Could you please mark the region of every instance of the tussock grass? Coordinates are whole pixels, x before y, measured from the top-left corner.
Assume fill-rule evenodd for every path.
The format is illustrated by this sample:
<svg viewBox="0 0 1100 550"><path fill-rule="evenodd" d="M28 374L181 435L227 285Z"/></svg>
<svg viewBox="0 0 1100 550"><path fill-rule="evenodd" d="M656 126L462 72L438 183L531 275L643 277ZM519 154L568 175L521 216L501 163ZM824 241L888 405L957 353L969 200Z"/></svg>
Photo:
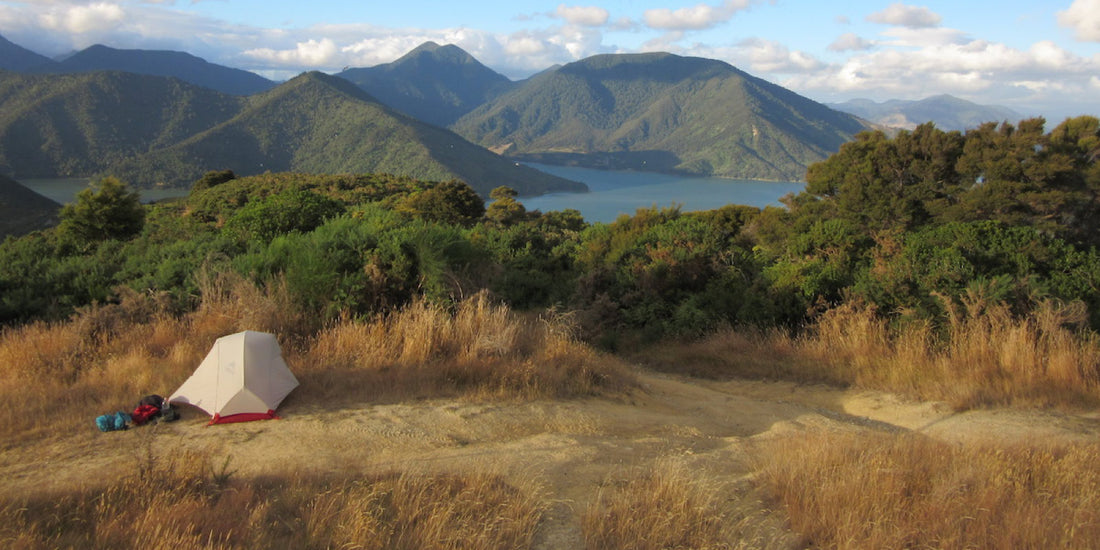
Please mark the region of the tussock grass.
<svg viewBox="0 0 1100 550"><path fill-rule="evenodd" d="M789 514L792 528L804 536L803 546L834 548L1094 548L1100 536L1100 444L1039 447L956 446L913 435L824 433L764 442L761 449L762 480Z"/></svg>
<svg viewBox="0 0 1100 550"><path fill-rule="evenodd" d="M627 548L638 550L678 548L707 549L752 548L789 548L791 535L785 530L776 529L773 521L760 506L753 491L733 491L731 480L705 475L681 462L661 460L650 469L625 473L623 477L610 480L601 487L597 496L582 514L582 527L585 538L585 547L590 549Z"/></svg>
<svg viewBox="0 0 1100 550"><path fill-rule="evenodd" d="M574 337L570 317L550 312L535 316L516 313L480 294L458 304L453 311L419 302L374 320L343 320L323 329L293 308L284 286L277 283L261 289L236 275L210 275L203 280L204 300L194 312L174 315L163 297L123 290L118 303L85 308L67 322L39 323L0 330L0 419L0 440L10 443L52 432L60 436L91 428L96 415L133 408L140 397L152 393L168 395L192 373L218 337L247 329L275 332L282 345L285 358L302 384L288 403L360 402L367 399L395 400L450 396L490 399L523 399L578 396L621 391L634 385L633 377L621 361L597 352ZM74 423L73 418L87 418L87 423Z"/></svg>
<svg viewBox="0 0 1100 550"><path fill-rule="evenodd" d="M483 398L518 398L571 397L623 391L636 383L623 362L594 350L574 337L570 318L551 311L537 316L515 314L503 305L493 304L483 292L458 304L454 312L421 301L374 321L343 321L321 331L293 361L301 375L303 399L351 396L358 398L407 398L458 394Z"/></svg>
<svg viewBox="0 0 1100 550"><path fill-rule="evenodd" d="M663 345L646 352L646 361L657 368L711 377L745 377L857 386L899 393L916 399L944 401L959 409L987 406L1086 407L1100 405L1100 337L1084 328L1085 310L1081 304L1061 304L1044 300L1024 316L1014 315L1006 304L989 304L973 295L949 309L948 320L939 328L927 322L911 322L893 326L871 306L853 301L824 312L806 332L794 337L782 331L726 330L696 342Z"/></svg>
<svg viewBox="0 0 1100 550"><path fill-rule="evenodd" d="M844 378L859 386L894 391L922 399L944 400L959 409L996 405L1051 406L1095 405L1100 403L1100 341L1095 333L1084 330L1085 312L1082 304L1063 305L1050 301L1041 302L1028 314L1016 317L1005 304L988 304L972 295L959 307L950 308L949 319L940 337L928 323L914 323L892 330L872 307L851 303L826 313L817 323L812 334L796 342L806 355L839 371Z"/></svg>
<svg viewBox="0 0 1100 550"><path fill-rule="evenodd" d="M516 487L488 474L450 475L403 472L346 478L304 477L289 479L245 479L219 474L218 462L211 454L194 452L154 458L133 474L105 487L78 490L60 495L37 495L19 500L0 496L0 543L6 548L234 548L494 549L530 547L542 512L540 486Z"/></svg>

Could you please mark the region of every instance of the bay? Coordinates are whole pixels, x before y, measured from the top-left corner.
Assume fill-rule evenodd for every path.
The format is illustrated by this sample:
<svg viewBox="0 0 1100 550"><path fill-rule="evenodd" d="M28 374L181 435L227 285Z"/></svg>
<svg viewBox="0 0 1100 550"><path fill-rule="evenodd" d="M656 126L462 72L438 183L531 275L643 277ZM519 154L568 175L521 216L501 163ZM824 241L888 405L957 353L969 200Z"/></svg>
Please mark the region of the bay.
<svg viewBox="0 0 1100 550"><path fill-rule="evenodd" d="M588 222L611 223L621 214L633 215L638 208L680 206L684 212L715 209L729 204L763 207L769 205L780 206L779 198L789 193L797 193L805 189L805 183L680 176L646 172L602 170L530 163L529 166L554 175L585 183L591 190L587 193L552 193L535 197L522 197L518 200L528 209L544 212L577 209ZM77 193L88 187L94 178L45 178L20 180L21 184L57 202L64 204L73 202ZM137 189L144 203L187 195L190 190L181 188Z"/></svg>
<svg viewBox="0 0 1100 550"><path fill-rule="evenodd" d="M19 180L19 183L37 193L62 204L72 203L78 193L89 186L97 178L34 178ZM142 202L147 203L164 199L184 196L189 193L189 189L179 188L153 188L151 189L137 189Z"/></svg>
<svg viewBox="0 0 1100 550"><path fill-rule="evenodd" d="M530 163L529 166L554 175L585 183L591 191L587 193L555 193L518 199L527 209L545 212L572 209L580 211L585 220L591 223L611 223L621 214L633 215L638 208L680 206L683 212L709 210L732 204L760 207L771 205L781 206L779 199L789 193L797 193L805 190L805 183L793 182L777 182L706 177L694 177L634 171L611 171L574 167L545 165Z"/></svg>

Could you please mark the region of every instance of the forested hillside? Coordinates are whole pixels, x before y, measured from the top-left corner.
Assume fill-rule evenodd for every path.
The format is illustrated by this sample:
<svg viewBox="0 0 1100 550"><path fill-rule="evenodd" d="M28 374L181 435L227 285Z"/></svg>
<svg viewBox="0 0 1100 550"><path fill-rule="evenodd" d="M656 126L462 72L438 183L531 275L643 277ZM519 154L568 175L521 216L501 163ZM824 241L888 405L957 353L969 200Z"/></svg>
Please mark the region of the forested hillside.
<svg viewBox="0 0 1100 550"><path fill-rule="evenodd" d="M866 126L852 116L831 109L718 61L656 53L625 55L599 55L544 72L460 119L452 127L467 139L510 156L552 163L569 163L595 167L676 172L698 175L794 181L803 179L807 165L827 157Z"/></svg>
<svg viewBox="0 0 1100 550"><path fill-rule="evenodd" d="M238 113L243 107L243 100L172 79L116 72L97 72L71 75L26 75L14 73L0 73L0 164L17 178L87 176L105 171L114 164L154 149L165 147L208 129Z"/></svg>
<svg viewBox="0 0 1100 550"><path fill-rule="evenodd" d="M38 194L6 176L0 175L0 240L10 235L21 235L35 230L46 229L56 224L60 204Z"/></svg>
<svg viewBox="0 0 1100 550"><path fill-rule="evenodd" d="M466 141L451 132L418 121L387 108L345 80L320 73L306 73L270 91L243 99L172 79L117 72L96 72L72 75L26 75L0 72L0 167L20 178L112 174L138 187L161 185L186 187L208 169L230 169L241 175L290 170L317 173L388 173L430 180L463 179L485 196L495 186L508 185L527 195L555 190L583 191L585 186L508 161Z"/></svg>
<svg viewBox="0 0 1100 550"><path fill-rule="evenodd" d="M466 52L454 45L441 46L429 41L393 62L366 68L350 68L335 75L352 82L386 105L430 124L446 127L465 114L511 88L514 84L505 77L483 65Z"/></svg>
<svg viewBox="0 0 1100 550"><path fill-rule="evenodd" d="M154 76L173 77L191 84L228 94L245 96L265 91L275 87L276 83L252 72L218 65L184 52L160 50L118 49L96 44L58 61L28 68L35 72L70 74L103 71L115 71Z"/></svg>
<svg viewBox="0 0 1100 550"><path fill-rule="evenodd" d="M1100 255L1097 251L1100 127L1096 118L1080 116L1044 133L1043 120L1027 120L1015 125L987 125L967 133L944 132L927 124L893 138L866 132L829 159L810 167L806 192L786 199L787 208L731 206L700 213L645 209L610 224L587 224L576 211L528 213L509 188L496 189L489 207L465 183L431 182L385 176L312 176L287 172L238 178L231 172L209 173L198 181L188 199L144 207L144 223L125 231L75 233L65 217L96 227L112 221L67 212L58 228L6 242L0 248L0 315L7 323L64 316L86 303L111 300L119 285L170 295L180 309L189 307L201 277L228 269L265 286L285 284L296 307L319 324L338 315L368 315L402 305L419 296L446 303L483 288L517 309L562 306L576 312L588 337L613 347L625 335L699 335L726 325L798 327L834 306L855 301L873 306L885 319L936 323L976 300L1005 304L1021 316L1046 300L1086 305L1089 327L1100 328Z"/></svg>

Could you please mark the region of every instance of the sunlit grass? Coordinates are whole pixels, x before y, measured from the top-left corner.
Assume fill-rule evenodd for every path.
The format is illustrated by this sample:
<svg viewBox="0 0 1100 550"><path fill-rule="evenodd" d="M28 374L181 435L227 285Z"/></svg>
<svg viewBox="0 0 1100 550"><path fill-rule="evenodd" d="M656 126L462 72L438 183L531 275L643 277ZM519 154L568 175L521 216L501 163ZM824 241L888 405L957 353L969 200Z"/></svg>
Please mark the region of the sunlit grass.
<svg viewBox="0 0 1100 550"><path fill-rule="evenodd" d="M237 478L211 454L191 452L169 456L159 455L131 470L125 477L106 486L19 498L0 497L0 543L6 548L132 548L155 547L239 549L253 548L472 549L529 548L542 514L541 488L534 483L518 488L491 474L446 475L399 472L336 478L322 475L287 478Z"/></svg>
<svg viewBox="0 0 1100 550"><path fill-rule="evenodd" d="M1094 548L1100 534L1100 445L1009 446L959 446L912 435L821 433L763 442L759 458L763 481L789 515L792 528L804 537L804 546L834 548Z"/></svg>
<svg viewBox="0 0 1100 550"><path fill-rule="evenodd" d="M1083 328L1084 310L1079 304L1064 305L1044 301L1024 316L1013 315L1005 304L988 304L973 296L952 312L942 328L923 321L894 326L871 306L850 302L823 313L806 332L794 336L779 330L728 329L696 342L661 344L639 358L657 368L701 376L791 380L799 382L824 382L893 392L922 400L944 401L959 409L987 406L1074 407L1100 405L1100 338Z"/></svg>

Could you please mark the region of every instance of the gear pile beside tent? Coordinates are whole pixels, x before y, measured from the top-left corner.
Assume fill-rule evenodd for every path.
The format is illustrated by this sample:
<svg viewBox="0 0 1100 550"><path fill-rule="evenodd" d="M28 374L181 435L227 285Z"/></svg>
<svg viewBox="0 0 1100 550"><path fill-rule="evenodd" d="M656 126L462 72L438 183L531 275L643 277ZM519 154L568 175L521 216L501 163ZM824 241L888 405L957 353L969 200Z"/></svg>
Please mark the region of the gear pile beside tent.
<svg viewBox="0 0 1100 550"><path fill-rule="evenodd" d="M299 383L284 361L276 337L269 333L245 331L219 338L197 369L168 399L171 404L190 404L212 415L211 424L238 422L276 418L275 410L282 401Z"/></svg>

